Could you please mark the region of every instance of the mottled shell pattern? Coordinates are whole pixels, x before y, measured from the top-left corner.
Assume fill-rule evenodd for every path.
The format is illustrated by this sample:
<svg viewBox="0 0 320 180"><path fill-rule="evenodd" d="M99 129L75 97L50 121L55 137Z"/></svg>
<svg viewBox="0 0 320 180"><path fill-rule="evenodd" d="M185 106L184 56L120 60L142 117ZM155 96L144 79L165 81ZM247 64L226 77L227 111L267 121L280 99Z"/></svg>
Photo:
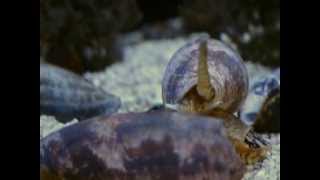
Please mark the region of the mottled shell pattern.
<svg viewBox="0 0 320 180"><path fill-rule="evenodd" d="M233 113L237 111L244 101L248 92L248 73L241 57L237 52L221 42L217 40L211 39L207 36L202 36L199 38L192 40L177 51L173 56L167 66L162 83L163 100L166 107L177 109L185 109L183 103L184 99L188 98L187 95L198 83L199 74L201 73L198 69L201 56L200 46L205 41L206 47L205 60L207 64L207 68L200 71L207 71L209 76L209 81L214 92L214 96L208 103L204 103L207 109L211 110L216 109L222 110L225 112Z"/></svg>
<svg viewBox="0 0 320 180"><path fill-rule="evenodd" d="M63 180L67 179L86 180L92 179L97 180L149 180L153 179L164 180L201 180L205 179L210 180L239 180L243 177L245 170L245 166L226 137L225 133L221 120L215 118L203 117L180 113L159 111L157 112L116 114L107 118L103 117L80 122L76 124L66 127L44 138L40 142L40 175L42 180Z"/></svg>
<svg viewBox="0 0 320 180"><path fill-rule="evenodd" d="M245 123L250 126L254 124L256 121L259 115L263 109L263 107L267 102L265 101L272 99L271 95L272 96L275 96L280 93L280 68L277 68L272 72L264 76L254 80L251 83L248 96L245 102L241 108L240 111L240 119Z"/></svg>
<svg viewBox="0 0 320 180"><path fill-rule="evenodd" d="M60 122L66 122L76 118L79 120L85 119L100 115L108 115L114 113L119 109L121 103L119 98L106 92L102 89L97 87L87 80L80 76L56 66L44 63L40 63L40 115L42 114L55 116Z"/></svg>

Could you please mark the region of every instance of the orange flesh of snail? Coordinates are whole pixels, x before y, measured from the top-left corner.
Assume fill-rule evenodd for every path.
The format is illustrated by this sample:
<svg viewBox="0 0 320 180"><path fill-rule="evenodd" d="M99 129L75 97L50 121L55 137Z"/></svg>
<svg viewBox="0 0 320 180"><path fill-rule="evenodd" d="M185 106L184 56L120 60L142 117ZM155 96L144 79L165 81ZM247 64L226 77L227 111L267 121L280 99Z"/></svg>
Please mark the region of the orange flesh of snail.
<svg viewBox="0 0 320 180"><path fill-rule="evenodd" d="M198 113L209 116L220 117L224 120L224 124L227 130L228 135L230 140L234 146L237 152L242 159L246 164L253 164L263 159L266 155L266 148L263 147L259 148L250 148L248 144L244 141L247 134L250 129L250 127L245 126L242 122L233 115L229 113L224 112L218 109L208 109L209 103L215 96L215 92L213 88L210 83L210 78L209 76L207 54L208 56L207 47L207 42L205 41L200 44L199 49L199 58L197 74L198 76L198 81L196 86L190 89L184 97L182 101L182 106L180 107L182 111L193 113Z"/></svg>
<svg viewBox="0 0 320 180"><path fill-rule="evenodd" d="M227 134L230 140L234 146L236 151L244 162L247 164L253 164L264 159L268 150L264 147L254 148L250 147L245 141L245 139L250 129L251 128L244 124L236 117L232 114L224 112L221 110L216 109L212 111L208 112L204 111L205 107L203 100L197 93L195 86L187 93L183 102L184 106L182 105L183 111L192 113L205 115L214 117L218 117L223 120L224 125L226 129Z"/></svg>
<svg viewBox="0 0 320 180"><path fill-rule="evenodd" d="M263 146L261 147L255 148L249 147L249 146L245 141L247 135L250 129L251 128L247 126L242 123L238 118L231 114L218 110L214 111L205 115L216 117L220 117L218 118L223 119L227 134L236 151L244 162L248 165L251 165L257 163L257 162L262 160L266 157L268 150L268 148Z"/></svg>
<svg viewBox="0 0 320 180"><path fill-rule="evenodd" d="M266 158L267 152L268 152L268 148L264 147L254 148L249 147L249 145L244 142L230 138L231 142L235 148L236 151L245 164L250 165L254 164Z"/></svg>

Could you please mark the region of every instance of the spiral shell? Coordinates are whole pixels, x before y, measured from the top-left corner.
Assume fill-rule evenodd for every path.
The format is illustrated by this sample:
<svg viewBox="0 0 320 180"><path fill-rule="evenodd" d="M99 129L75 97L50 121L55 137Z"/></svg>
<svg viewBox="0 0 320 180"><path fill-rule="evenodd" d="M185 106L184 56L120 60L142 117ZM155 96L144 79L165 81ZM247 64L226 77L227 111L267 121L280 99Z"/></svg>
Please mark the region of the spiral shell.
<svg viewBox="0 0 320 180"><path fill-rule="evenodd" d="M165 71L162 86L163 99L164 103L167 107L179 109L189 112L194 112L212 111L216 109L231 113L236 112L242 104L246 97L248 92L248 73L241 57L236 52L226 45L219 41L203 36L188 43L176 52L171 59Z"/></svg>
<svg viewBox="0 0 320 180"><path fill-rule="evenodd" d="M76 118L79 120L85 119L100 115L109 115L117 111L120 107L121 103L119 98L102 90L80 76L53 65L42 63L40 63L40 114L51 115L56 117L60 122L66 122Z"/></svg>
<svg viewBox="0 0 320 180"><path fill-rule="evenodd" d="M216 179L223 180L240 180L243 176L245 171L245 167L229 141L225 136L224 129L220 120L213 118L197 116L187 114L159 111L158 112L138 113L132 113L112 115L108 118L98 118L85 121L66 127L46 137L40 141L40 175L42 180L47 180L51 179L60 180L69 180L73 179L82 180L131 180L135 179L144 180L201 180L205 179L210 180Z"/></svg>

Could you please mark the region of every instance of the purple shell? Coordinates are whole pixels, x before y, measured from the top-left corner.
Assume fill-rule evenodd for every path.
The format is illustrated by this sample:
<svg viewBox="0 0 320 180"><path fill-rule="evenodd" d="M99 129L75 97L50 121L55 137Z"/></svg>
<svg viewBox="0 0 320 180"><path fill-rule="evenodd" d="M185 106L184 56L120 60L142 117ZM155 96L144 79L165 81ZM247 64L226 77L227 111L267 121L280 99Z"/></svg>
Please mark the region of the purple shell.
<svg viewBox="0 0 320 180"><path fill-rule="evenodd" d="M205 37L201 37L186 44L175 53L167 66L162 83L163 103L175 106L179 104L181 100L190 89L196 85L197 81L197 74L199 50L200 42L207 41L208 47L208 62L210 78L210 82L216 93L216 97L212 100L215 102L221 102L219 108L228 112L236 112L246 98L248 90L248 73L241 57L233 50L219 41Z"/></svg>
<svg viewBox="0 0 320 180"><path fill-rule="evenodd" d="M40 141L40 175L42 180L47 180L54 177L57 180L147 180L214 180L240 180L243 176L245 171L245 167L231 144L225 136L224 129L221 120L211 118L171 112L158 112L138 113L133 113L113 115L108 118L98 118L85 121L69 126L46 137Z"/></svg>

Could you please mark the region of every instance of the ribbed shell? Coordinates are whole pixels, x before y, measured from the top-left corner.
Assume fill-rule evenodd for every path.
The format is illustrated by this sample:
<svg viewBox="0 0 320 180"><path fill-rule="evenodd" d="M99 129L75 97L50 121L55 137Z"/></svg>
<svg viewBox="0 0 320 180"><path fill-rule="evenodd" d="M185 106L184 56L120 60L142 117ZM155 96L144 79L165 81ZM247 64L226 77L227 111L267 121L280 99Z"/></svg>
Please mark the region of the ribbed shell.
<svg viewBox="0 0 320 180"><path fill-rule="evenodd" d="M119 109L121 103L119 98L112 95L95 86L91 83L85 79L80 76L73 73L52 65L40 63L40 114L52 115L56 117L59 121L65 122L73 119L74 118L81 120L100 115L107 115L111 114L115 112Z"/></svg>
<svg viewBox="0 0 320 180"><path fill-rule="evenodd" d="M228 112L233 112L237 111L247 95L248 89L248 73L241 57L233 50L219 41L213 39L209 39L205 37L201 37L186 44L175 53L168 64L164 74L162 85L163 100L165 104L170 105L177 106L188 91L197 84L197 72L199 57L199 46L201 41L206 40L208 45L208 63L210 78L210 82L216 93L216 97L212 100L215 102L222 102L221 106L217 107Z"/></svg>
<svg viewBox="0 0 320 180"><path fill-rule="evenodd" d="M78 123L64 128L46 137L40 141L40 175L42 180L48 180L51 178L57 180L177 180L240 180L243 176L245 171L245 167L239 157L235 152L233 147L225 136L223 127L221 121L213 118L196 116L170 112L150 112L146 113L133 113L112 115L108 118L98 118Z"/></svg>

